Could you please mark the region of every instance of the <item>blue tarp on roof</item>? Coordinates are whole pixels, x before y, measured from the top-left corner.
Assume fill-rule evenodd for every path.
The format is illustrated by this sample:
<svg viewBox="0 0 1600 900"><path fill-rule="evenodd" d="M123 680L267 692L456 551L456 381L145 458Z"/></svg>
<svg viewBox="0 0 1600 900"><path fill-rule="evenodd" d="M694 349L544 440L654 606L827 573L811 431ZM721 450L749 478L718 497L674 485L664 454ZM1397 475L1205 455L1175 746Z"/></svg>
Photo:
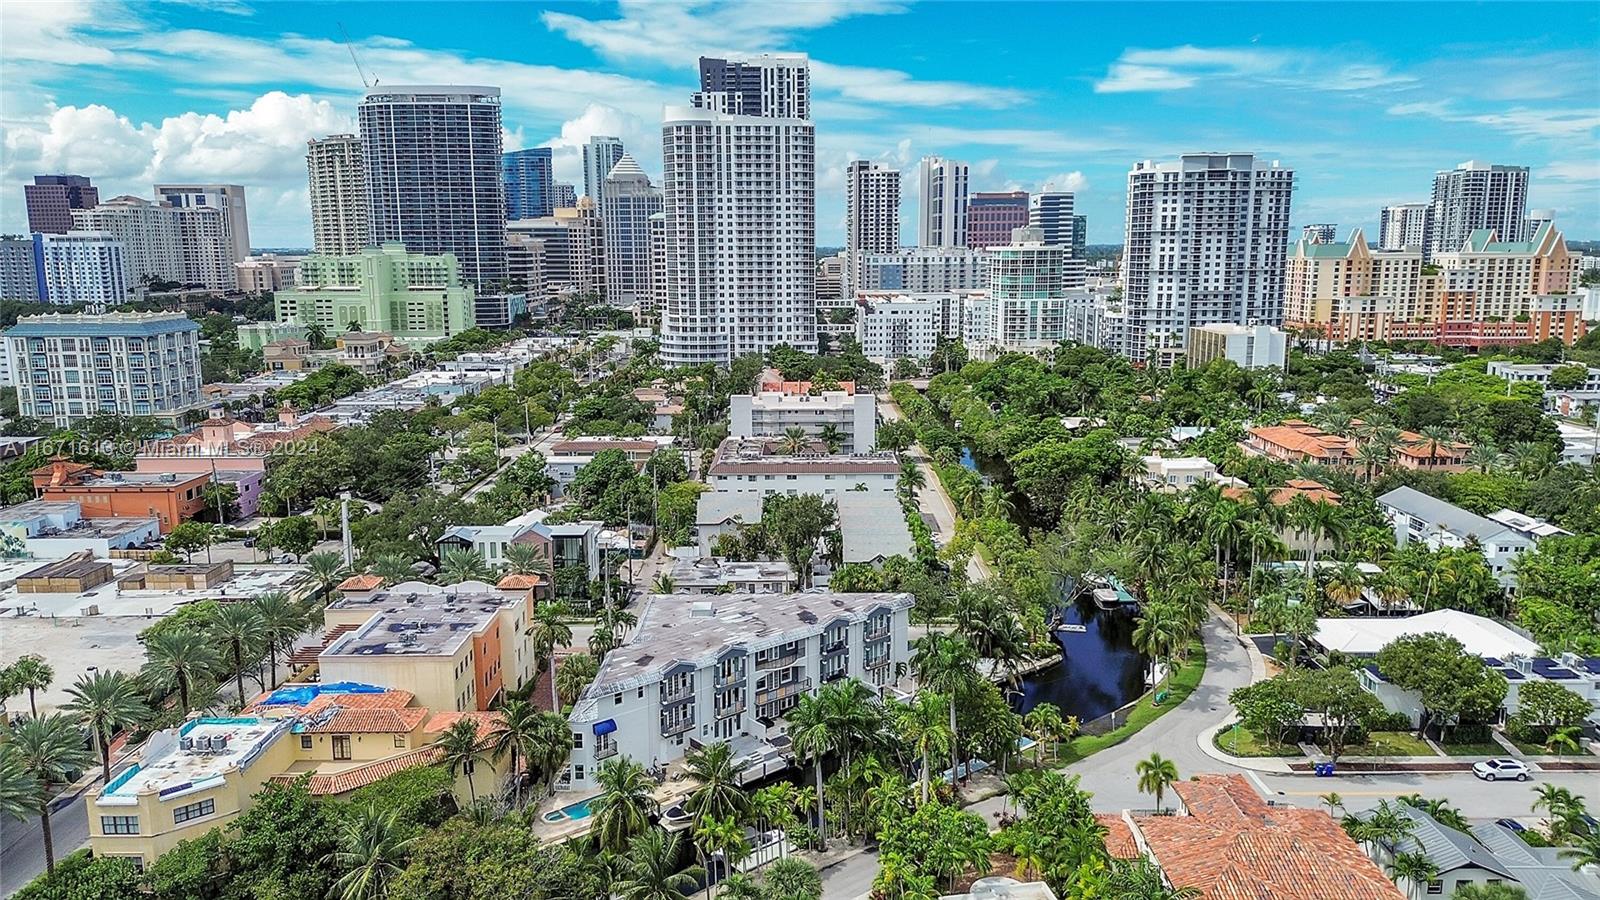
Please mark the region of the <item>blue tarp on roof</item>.
<svg viewBox="0 0 1600 900"><path fill-rule="evenodd" d="M286 705L304 705L323 694L379 694L389 690L385 687L353 682L333 682L335 683L299 685L280 687L259 704L265 706Z"/></svg>

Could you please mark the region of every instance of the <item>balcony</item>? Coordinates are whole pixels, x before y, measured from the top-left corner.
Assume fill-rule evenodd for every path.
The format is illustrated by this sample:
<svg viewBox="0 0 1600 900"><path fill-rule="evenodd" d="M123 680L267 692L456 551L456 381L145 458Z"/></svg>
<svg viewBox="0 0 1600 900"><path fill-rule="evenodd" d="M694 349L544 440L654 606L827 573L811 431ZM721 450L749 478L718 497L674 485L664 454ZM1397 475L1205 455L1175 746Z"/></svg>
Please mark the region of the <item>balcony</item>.
<svg viewBox="0 0 1600 900"><path fill-rule="evenodd" d="M614 741L604 746L597 748L593 758L597 761L607 759L617 755L619 751L619 747Z"/></svg>
<svg viewBox="0 0 1600 900"><path fill-rule="evenodd" d="M677 735L688 731L694 727L695 723L692 718L671 723L665 722L662 723L660 732L663 737L668 737Z"/></svg>
<svg viewBox="0 0 1600 900"><path fill-rule="evenodd" d="M786 698L809 690L811 686L811 678L805 678L765 691L757 691L756 696L756 702L758 706Z"/></svg>
<svg viewBox="0 0 1600 900"><path fill-rule="evenodd" d="M660 701L663 705L693 698L695 691L693 683L669 690L664 687L661 692Z"/></svg>
<svg viewBox="0 0 1600 900"><path fill-rule="evenodd" d="M881 640L888 637L893 629L887 621L880 627L869 624L864 633L864 640L869 641Z"/></svg>
<svg viewBox="0 0 1600 900"><path fill-rule="evenodd" d="M799 661L801 655L798 649L778 656L763 659L758 656L755 668L759 671L786 668L795 664Z"/></svg>
<svg viewBox="0 0 1600 900"><path fill-rule="evenodd" d="M876 669L885 667L889 665L891 660L887 654L881 657L865 659L864 668L868 670Z"/></svg>
<svg viewBox="0 0 1600 900"><path fill-rule="evenodd" d="M822 646L821 653L824 656L835 654L846 650L848 646L848 636L841 636L836 640L826 643Z"/></svg>
<svg viewBox="0 0 1600 900"><path fill-rule="evenodd" d="M745 711L747 707L746 701L741 697L740 699L723 705L719 705L715 707L714 715L718 719L726 718L738 715Z"/></svg>
<svg viewBox="0 0 1600 900"><path fill-rule="evenodd" d="M743 670L732 673L725 674L719 671L716 675L714 681L714 686L719 689L734 685L744 684L746 678L746 674Z"/></svg>

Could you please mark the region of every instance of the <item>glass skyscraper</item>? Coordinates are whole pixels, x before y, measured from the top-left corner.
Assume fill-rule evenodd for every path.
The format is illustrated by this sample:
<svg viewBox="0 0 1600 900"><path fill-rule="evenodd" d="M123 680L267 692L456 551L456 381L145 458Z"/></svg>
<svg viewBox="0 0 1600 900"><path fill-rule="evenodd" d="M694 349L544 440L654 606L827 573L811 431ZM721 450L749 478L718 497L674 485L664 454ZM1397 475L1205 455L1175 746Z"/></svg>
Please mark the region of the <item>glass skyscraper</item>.
<svg viewBox="0 0 1600 900"><path fill-rule="evenodd" d="M506 200L506 219L511 220L541 217L551 215L554 208L554 185L551 148L540 147L508 152L502 155L502 170Z"/></svg>

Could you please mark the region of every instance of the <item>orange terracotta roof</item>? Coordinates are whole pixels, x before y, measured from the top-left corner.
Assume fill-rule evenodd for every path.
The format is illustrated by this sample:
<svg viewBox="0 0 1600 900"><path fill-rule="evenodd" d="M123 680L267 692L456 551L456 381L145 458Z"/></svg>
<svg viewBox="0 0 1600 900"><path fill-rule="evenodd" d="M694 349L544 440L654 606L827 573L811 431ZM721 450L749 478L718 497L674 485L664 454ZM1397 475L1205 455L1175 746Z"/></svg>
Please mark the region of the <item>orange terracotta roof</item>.
<svg viewBox="0 0 1600 900"><path fill-rule="evenodd" d="M1136 823L1154 859L1175 886L1196 888L1205 900L1400 900L1404 897L1332 819L1323 811L1270 807L1241 775L1204 775L1173 786L1189 815L1137 817Z"/></svg>
<svg viewBox="0 0 1600 900"><path fill-rule="evenodd" d="M343 591L367 591L379 589L383 584L383 578L370 572L349 576L337 585L337 589Z"/></svg>
<svg viewBox="0 0 1600 900"><path fill-rule="evenodd" d="M499 712L468 711L466 712L439 712L430 717L424 726L423 731L428 734L440 734L447 730L457 721L464 718L473 720L477 726L480 740L487 740L501 719Z"/></svg>
<svg viewBox="0 0 1600 900"><path fill-rule="evenodd" d="M543 579L536 574L515 574L507 574L497 582L496 587L502 589L521 590L534 588L544 583Z"/></svg>
<svg viewBox="0 0 1600 900"><path fill-rule="evenodd" d="M432 746L427 746L393 757L358 766L331 774L315 774L310 778L308 787L311 794L322 796L343 794L373 783L406 769L437 763L442 757L442 749ZM281 775L273 780L294 781L295 775Z"/></svg>
<svg viewBox="0 0 1600 900"><path fill-rule="evenodd" d="M372 708L352 709L342 707L326 722L304 729L308 733L410 733L429 716L429 710L422 708ZM340 705L335 698L334 705Z"/></svg>
<svg viewBox="0 0 1600 900"><path fill-rule="evenodd" d="M1104 842L1108 852L1114 859L1136 859L1142 856L1138 848L1131 829L1122 816L1115 814L1095 814L1095 819L1106 831Z"/></svg>
<svg viewBox="0 0 1600 900"><path fill-rule="evenodd" d="M1294 451L1324 457L1344 455L1352 451L1353 443L1350 439L1327 433L1306 424L1289 422L1276 426L1267 426L1252 428L1249 433L1262 442Z"/></svg>

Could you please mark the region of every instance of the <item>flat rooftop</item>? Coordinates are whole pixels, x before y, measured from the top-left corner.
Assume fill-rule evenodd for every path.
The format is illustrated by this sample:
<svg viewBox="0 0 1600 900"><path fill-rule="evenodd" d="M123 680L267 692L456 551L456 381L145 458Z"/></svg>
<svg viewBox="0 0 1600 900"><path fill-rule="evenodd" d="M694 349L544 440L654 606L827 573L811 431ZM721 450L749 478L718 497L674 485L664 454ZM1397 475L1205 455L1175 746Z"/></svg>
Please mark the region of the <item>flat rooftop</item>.
<svg viewBox="0 0 1600 900"><path fill-rule="evenodd" d="M83 487L106 488L157 486L170 487L196 480L205 480L210 478L210 473L197 473L193 474L181 473L129 472L115 472L92 477L86 477L74 483L70 482L59 487Z"/></svg>
<svg viewBox="0 0 1600 900"><path fill-rule="evenodd" d="M340 637L321 653L321 657L418 656L453 656L471 636L488 625L501 606L480 604L408 608L380 613L362 625Z"/></svg>
<svg viewBox="0 0 1600 900"><path fill-rule="evenodd" d="M165 801L212 787L232 768L244 768L266 747L289 732L290 721L248 717L202 718L189 721L178 729L160 732L150 738L141 752L139 763L115 778L98 796L99 805L133 805L140 794L154 789ZM184 750L185 739L194 746ZM213 750L219 737L223 742Z"/></svg>
<svg viewBox="0 0 1600 900"><path fill-rule="evenodd" d="M33 540L88 538L113 538L147 529L154 525L158 525L158 520L154 518L87 518L80 520L68 528L33 536Z"/></svg>
<svg viewBox="0 0 1600 900"><path fill-rule="evenodd" d="M768 594L742 593L718 595L652 594L646 597L631 639L607 655L585 697L595 697L647 681L680 660L708 666L726 648L737 646L753 652L817 632L836 620L860 621L877 609L909 609L915 601L908 593L840 593L809 591L800 593Z"/></svg>
<svg viewBox="0 0 1600 900"><path fill-rule="evenodd" d="M75 501L56 501L37 499L0 508L0 522L19 522L47 516L78 516L82 505Z"/></svg>
<svg viewBox="0 0 1600 900"><path fill-rule="evenodd" d="M448 587L417 581L401 582L386 589L364 596L346 595L328 604L326 608L338 610L369 610L373 612L404 612L409 610L447 607L492 607L497 609L513 601L499 592L493 584L471 579Z"/></svg>
<svg viewBox="0 0 1600 900"><path fill-rule="evenodd" d="M80 593L18 593L15 588L16 578L38 568L49 560L31 559L27 560L6 560L0 564L0 616L20 615L46 617L125 616L153 617L166 615L185 605L207 599L250 599L272 591L292 592L304 578L305 570L302 566L256 566L246 569L236 565L234 577L223 584L204 589L124 589L118 583L143 564L136 560L112 559L113 580Z"/></svg>
<svg viewBox="0 0 1600 900"><path fill-rule="evenodd" d="M790 456L779 451L776 438L729 438L720 445L709 471L712 476L766 473L845 473L858 475L875 474L899 474L901 464L892 453L834 454L809 450Z"/></svg>
<svg viewBox="0 0 1600 900"><path fill-rule="evenodd" d="M712 557L703 557L695 559L679 559L675 561L669 575L677 585L696 583L720 583L732 580L737 581L794 579L795 575L790 565L782 561L735 561Z"/></svg>

